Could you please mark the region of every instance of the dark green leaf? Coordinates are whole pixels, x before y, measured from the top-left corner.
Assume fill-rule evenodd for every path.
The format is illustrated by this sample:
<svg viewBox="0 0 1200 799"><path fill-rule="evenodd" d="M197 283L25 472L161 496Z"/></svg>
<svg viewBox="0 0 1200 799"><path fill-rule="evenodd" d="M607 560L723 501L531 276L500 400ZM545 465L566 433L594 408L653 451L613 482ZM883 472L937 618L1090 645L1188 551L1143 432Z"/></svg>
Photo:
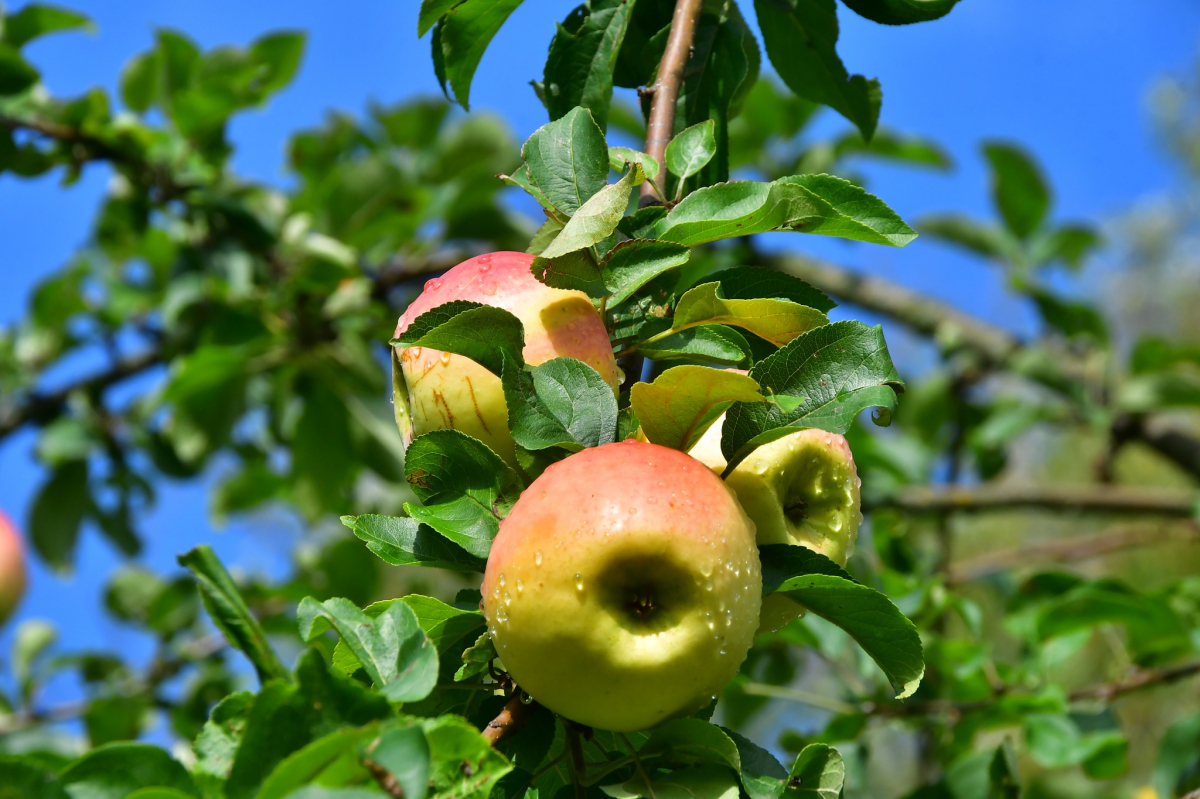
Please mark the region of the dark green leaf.
<svg viewBox="0 0 1200 799"><path fill-rule="evenodd" d="M0 783L13 799L71 799L55 778L55 774L40 764L16 756L0 755Z"/></svg>
<svg viewBox="0 0 1200 799"><path fill-rule="evenodd" d="M623 302L652 280L669 271L684 266L690 255L690 250L682 245L646 239L633 239L619 244L609 252L599 267L606 287L611 294L608 302L614 306Z"/></svg>
<svg viewBox="0 0 1200 799"><path fill-rule="evenodd" d="M897 698L909 697L919 686L924 670L921 640L914 626L886 596L875 590L840 577L826 574L811 574L786 580L777 591L798 602L812 612L846 631L878 664L898 692Z"/></svg>
<svg viewBox="0 0 1200 799"><path fill-rule="evenodd" d="M769 752L735 731L722 727L721 729L734 741L739 753L741 768L740 773L742 783L751 799L778 799L784 791L784 783L789 775L788 770Z"/></svg>
<svg viewBox="0 0 1200 799"><path fill-rule="evenodd" d="M720 282L722 294L729 299L773 298L790 300L826 313L837 305L821 291L797 277L765 267L737 266L714 273L711 278Z"/></svg>
<svg viewBox="0 0 1200 799"><path fill-rule="evenodd" d="M869 80L860 75L849 75L836 51L839 30L834 0L756 0L755 7L768 56L780 77L796 95L832 108L856 125L865 139L870 140L877 124L883 94L877 80Z"/></svg>
<svg viewBox="0 0 1200 799"><path fill-rule="evenodd" d="M881 24L896 25L909 24L937 19L949 13L960 0L844 0L845 4L861 16Z"/></svg>
<svg viewBox="0 0 1200 799"><path fill-rule="evenodd" d="M482 573L485 564L484 560L472 555L428 527L419 523L415 519L368 514L357 516L343 516L340 520L365 542L370 550L391 565L420 565L459 571Z"/></svg>
<svg viewBox="0 0 1200 799"><path fill-rule="evenodd" d="M369 725L363 728L353 728L338 730L315 740L290 755L276 766L266 778L254 799L282 799L296 795L294 791L319 780L324 772L331 771L335 774L345 769L345 762L354 758L359 747L377 734L377 725Z"/></svg>
<svg viewBox="0 0 1200 799"><path fill-rule="evenodd" d="M558 119L577 106L588 109L601 129L606 129L608 110L612 95L613 70L628 24L629 12L635 3L624 0L591 0L575 9L563 24L559 26L551 43L544 71L545 103L551 118Z"/></svg>
<svg viewBox="0 0 1200 799"><path fill-rule="evenodd" d="M157 50L152 50L134 57L127 63L121 72L120 83L121 98L129 110L138 113L142 113L148 110L158 98L161 67L161 57Z"/></svg>
<svg viewBox="0 0 1200 799"><path fill-rule="evenodd" d="M644 433L650 442L687 452L713 423L736 401L749 402L763 402L755 380L736 372L721 370L710 367L685 365L668 369L651 383L635 383L631 390L631 406L637 415Z"/></svg>
<svg viewBox="0 0 1200 799"><path fill-rule="evenodd" d="M984 144L984 152L991 165L993 199L1009 230L1019 238L1026 239L1042 224L1050 207L1050 191L1039 168L1030 155L1019 146L997 142Z"/></svg>
<svg viewBox="0 0 1200 799"><path fill-rule="evenodd" d="M260 68L256 81L256 91L263 96L278 91L290 83L298 70L304 54L307 36L301 32L277 32L259 38L252 43L249 54Z"/></svg>
<svg viewBox="0 0 1200 799"><path fill-rule="evenodd" d="M1019 799L1021 793L1016 755L1011 740L1006 738L1002 744L997 747L988 769L989 784L988 799Z"/></svg>
<svg viewBox="0 0 1200 799"><path fill-rule="evenodd" d="M655 728L646 742L638 752L643 759L661 758L664 765L676 766L718 764L740 771L741 762L737 746L719 727L699 719L685 718L669 721Z"/></svg>
<svg viewBox="0 0 1200 799"><path fill-rule="evenodd" d="M435 795L460 799L486 799L497 781L513 768L512 763L500 753L467 721L458 717L446 715L438 718L424 720L423 724L430 751L432 766L429 777ZM472 768L463 770L462 763L468 763Z"/></svg>
<svg viewBox="0 0 1200 799"><path fill-rule="evenodd" d="M579 250L551 258L542 256L534 259L531 268L536 279L545 284L554 288L581 291L593 297L603 297L607 292L601 273L589 251Z"/></svg>
<svg viewBox="0 0 1200 799"><path fill-rule="evenodd" d="M729 409L723 428L721 449L732 469L756 447L799 429L814 427L841 434L845 432L859 413L870 407L882 407L890 410L895 406L897 390L904 389L890 357L880 327L869 327L861 322L845 321L823 326L797 338L776 353L755 364L750 373L766 396L803 397L804 402L788 411L778 403L735 405Z"/></svg>
<svg viewBox="0 0 1200 799"><path fill-rule="evenodd" d="M368 756L394 776L402 789L405 799L424 799L429 788L430 750L424 731L417 725L386 731L369 749Z"/></svg>
<svg viewBox="0 0 1200 799"><path fill-rule="evenodd" d="M75 799L124 799L139 788L150 787L172 788L188 796L199 797L198 792L184 767L163 749L148 744L134 743L116 743L95 749L69 766L59 777L59 784Z"/></svg>
<svg viewBox="0 0 1200 799"><path fill-rule="evenodd" d="M522 0L462 0L443 16L433 43L440 51L439 55L445 75L438 74L444 92L448 83L455 98L465 109L469 109L469 95L473 77L488 45L512 12L520 6ZM436 8L427 11L423 2L419 29L426 29L426 20L436 12ZM431 6L442 7L441 3L429 2Z"/></svg>
<svg viewBox="0 0 1200 799"><path fill-rule="evenodd" d="M851 575L826 556L805 547L786 544L768 544L759 547L763 586L763 597L773 593L785 582L794 577L813 574L833 576L852 582L856 582Z"/></svg>
<svg viewBox="0 0 1200 799"><path fill-rule="evenodd" d="M462 0L422 0L419 13L418 26L418 36L423 37L433 25L456 6Z"/></svg>
<svg viewBox="0 0 1200 799"><path fill-rule="evenodd" d="M676 333L649 344L640 345L637 351L650 360L694 360L729 367L745 367L751 355L751 349L744 336L732 328L722 325L703 325Z"/></svg>
<svg viewBox="0 0 1200 799"><path fill-rule="evenodd" d="M30 511L29 524L30 538L34 548L45 562L59 570L67 569L72 564L84 513L89 501L87 461L71 461L57 467L38 492Z"/></svg>
<svg viewBox="0 0 1200 799"><path fill-rule="evenodd" d="M522 352L524 344L523 326L517 317L500 308L462 301L454 301L434 308L418 317L399 337L391 342L393 346L403 348L419 346L462 355L474 361L498 376L502 376L506 359L511 363L519 366L524 363Z"/></svg>
<svg viewBox="0 0 1200 799"><path fill-rule="evenodd" d="M503 381L511 431L515 442L529 451L564 445L571 449L594 446L614 441L618 410L613 390L591 366L572 358L556 358L539 365L521 370L511 368Z"/></svg>
<svg viewBox="0 0 1200 799"><path fill-rule="evenodd" d="M310 641L332 626L383 695L393 702L414 702L426 698L438 682L438 653L419 626L415 614L402 603L394 603L378 617L370 618L348 600L337 598L319 602L308 596L299 604L298 617L301 639Z"/></svg>
<svg viewBox="0 0 1200 799"><path fill-rule="evenodd" d="M407 503L405 509L413 519L428 525L473 555L485 559L499 527L499 522L519 496L522 487L518 475L482 442L455 430L440 430L427 433L414 440L407 450L405 464L405 479L426 508Z"/></svg>
<svg viewBox="0 0 1200 799"><path fill-rule="evenodd" d="M215 624L229 642L246 655L254 666L261 682L273 679L290 679L290 675L272 648L262 627L246 605L229 574L209 546L202 545L178 557L179 564L190 570L196 579L204 605Z"/></svg>

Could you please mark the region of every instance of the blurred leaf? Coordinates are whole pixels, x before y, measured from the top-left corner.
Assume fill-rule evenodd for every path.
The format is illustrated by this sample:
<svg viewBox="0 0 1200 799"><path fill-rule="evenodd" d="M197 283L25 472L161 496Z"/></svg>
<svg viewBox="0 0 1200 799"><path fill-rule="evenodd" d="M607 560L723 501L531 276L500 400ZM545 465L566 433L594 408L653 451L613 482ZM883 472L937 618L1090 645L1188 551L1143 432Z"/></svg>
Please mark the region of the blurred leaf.
<svg viewBox="0 0 1200 799"><path fill-rule="evenodd" d="M416 438L408 448L405 463L406 480L425 507L406 503L405 509L411 517L431 527L473 555L485 559L499 527L499 519L506 515L520 494L522 487L518 475L483 443L455 430L430 431Z"/></svg>
<svg viewBox="0 0 1200 799"><path fill-rule="evenodd" d="M877 124L883 94L877 81L867 79L860 75L849 75L835 49L838 36L838 24L834 0L756 0L755 7L767 52L772 64L783 81L797 95L832 108L856 125L865 139L870 140Z"/></svg>
<svg viewBox="0 0 1200 799"><path fill-rule="evenodd" d="M195 578L205 607L214 623L230 643L245 654L255 668L261 683L273 679L289 679L289 674L268 642L265 632L245 603L227 571L209 546L202 545L178 557L179 563L191 571Z"/></svg>
<svg viewBox="0 0 1200 799"><path fill-rule="evenodd" d="M669 773L657 772L648 785L640 776L630 780L615 790L609 787L606 791L611 796L627 799L634 797L652 796L656 799L738 799L739 788L736 776L727 769L715 766L702 765L694 767L677 769Z"/></svg>
<svg viewBox="0 0 1200 799"><path fill-rule="evenodd" d="M1154 785L1160 797L1171 797L1180 786L1185 775L1191 772L1195 773L1200 764L1200 713L1195 713L1184 717L1173 723L1163 735L1159 743L1154 769Z"/></svg>
<svg viewBox="0 0 1200 799"><path fill-rule="evenodd" d="M631 390L631 405L649 442L688 452L713 422L736 401L753 402L763 401L754 380L738 373L701 366L684 366L669 368L651 383L635 383Z"/></svg>
<svg viewBox="0 0 1200 799"><path fill-rule="evenodd" d="M1074 225L1064 225L1036 238L1032 243L1033 251L1032 257L1035 263L1044 264L1059 262L1074 270L1079 269L1092 251L1103 245L1103 239L1095 229L1087 225L1078 224Z"/></svg>
<svg viewBox="0 0 1200 799"><path fill-rule="evenodd" d="M1006 738L1002 744L997 747L989 765L988 773L989 779L989 787L987 799L1019 799L1021 795L1017 758L1011 740Z"/></svg>
<svg viewBox="0 0 1200 799"><path fill-rule="evenodd" d="M385 732L368 748L369 757L393 775L403 791L404 799L424 799L429 787L430 753L429 745L421 727L415 725Z"/></svg>
<svg viewBox="0 0 1200 799"><path fill-rule="evenodd" d="M297 790L310 783L322 781L324 772L345 770L345 762L356 759L358 748L376 735L378 729L374 724L363 728L342 729L319 738L293 753L276 766L266 778L260 790L256 795L256 799L280 799L296 795Z"/></svg>
<svg viewBox="0 0 1200 799"><path fill-rule="evenodd" d="M917 221L917 228L923 234L959 246L978 255L1001 261L1011 260L1015 247L1011 244L1008 232L995 226L975 220L965 215L949 213L928 215Z"/></svg>
<svg viewBox="0 0 1200 799"><path fill-rule="evenodd" d="M999 142L991 142L984 145L984 153L991 165L993 199L998 210L1012 233L1021 239L1027 239L1044 221L1050 206L1050 191L1039 168L1028 153L1018 146Z"/></svg>
<svg viewBox="0 0 1200 799"><path fill-rule="evenodd" d="M1084 302L1074 302L1063 299L1049 289L1027 281L1021 281L1020 288L1034 300L1046 324L1066 337L1088 336L1100 343L1107 343L1109 335L1107 324L1100 312Z"/></svg>
<svg viewBox="0 0 1200 799"><path fill-rule="evenodd" d="M32 40L51 33L73 29L81 29L94 30L94 25L88 17L70 10L39 3L28 3L17 12L7 15L3 22L3 41L15 48L20 48Z"/></svg>
<svg viewBox="0 0 1200 799"><path fill-rule="evenodd" d="M57 466L40 489L31 507L29 521L30 540L34 548L45 562L59 571L67 570L72 564L84 513L89 501L87 461L70 461Z"/></svg>
<svg viewBox="0 0 1200 799"><path fill-rule="evenodd" d="M24 621L18 628L12 643L11 658L13 676L22 686L22 692L26 694L34 676L34 668L37 661L58 640L58 632L54 625L47 621L36 619Z"/></svg>
<svg viewBox="0 0 1200 799"><path fill-rule="evenodd" d="M326 511L337 511L343 509L343 493L349 486L357 470L348 412L340 397L327 386L316 382L308 388L303 411L297 424L292 446L292 474L296 502L314 518Z"/></svg>
<svg viewBox="0 0 1200 799"><path fill-rule="evenodd" d="M59 782L74 799L104 799L127 796L139 788L150 787L170 788L192 797L200 797L192 780L183 766L163 749L148 744L136 743L114 743L95 749L73 763L59 775Z"/></svg>
<svg viewBox="0 0 1200 799"><path fill-rule="evenodd" d="M953 162L950 156L942 147L932 140L887 130L877 130L869 142L864 140L859 133L850 133L838 139L834 145L834 152L839 159L855 155L866 155L911 165L931 167L941 170L948 170L952 168Z"/></svg>
<svg viewBox="0 0 1200 799"><path fill-rule="evenodd" d="M144 696L112 696L110 697L97 697L91 701L83 718L90 743L94 748L116 741L126 741L138 738L142 730L150 708Z"/></svg>
<svg viewBox="0 0 1200 799"><path fill-rule="evenodd" d="M393 702L415 702L425 698L437 684L438 666L437 653L426 635L422 632L412 611L401 603L394 603L376 618L370 618L348 600L336 598L320 603L310 597L301 601L297 612L301 638L308 642L332 626L383 695Z"/></svg>
<svg viewBox="0 0 1200 799"><path fill-rule="evenodd" d="M0 755L0 782L14 799L70 799L70 795L59 785L53 772L29 759L24 759L8 755Z"/></svg>
<svg viewBox="0 0 1200 799"><path fill-rule="evenodd" d="M448 569L453 571L482 572L484 565L483 560L467 552L435 531L411 518L393 517L368 514L357 516L342 516L341 521L366 543L369 549L390 565L420 565Z"/></svg>
<svg viewBox="0 0 1200 799"><path fill-rule="evenodd" d="M123 68L120 78L120 90L122 101L134 113L143 113L151 107L159 96L162 67L161 57L157 50L152 50L134 57Z"/></svg>

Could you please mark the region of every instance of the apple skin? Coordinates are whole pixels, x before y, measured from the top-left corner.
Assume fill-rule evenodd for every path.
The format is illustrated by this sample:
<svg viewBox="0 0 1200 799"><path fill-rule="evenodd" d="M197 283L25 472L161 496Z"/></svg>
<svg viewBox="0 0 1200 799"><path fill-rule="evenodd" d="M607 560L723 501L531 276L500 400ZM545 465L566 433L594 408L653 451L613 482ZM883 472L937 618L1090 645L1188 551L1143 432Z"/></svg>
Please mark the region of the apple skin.
<svg viewBox="0 0 1200 799"><path fill-rule="evenodd" d="M753 524L720 479L688 455L659 445L628 440L578 452L549 467L522 495L502 523L489 557L483 584L483 607L499 658L521 689L551 710L581 724L616 731L638 731L703 708L732 679L747 654L759 622L762 582Z"/></svg>
<svg viewBox="0 0 1200 799"><path fill-rule="evenodd" d="M12 614L21 600L26 589L26 575L23 548L19 534L14 524L4 513L0 511L0 624L4 623Z"/></svg>
<svg viewBox="0 0 1200 799"><path fill-rule="evenodd" d="M816 429L798 431L755 449L725 480L757 527L757 544L788 544L805 546L844 566L852 552L858 529L863 519L860 503L861 484L850 448L843 436ZM720 475L728 465L719 446L724 415L705 432L689 453Z"/></svg>
<svg viewBox="0 0 1200 799"><path fill-rule="evenodd" d="M422 313L453 300L468 300L502 308L519 318L524 328L524 359L534 366L556 357L572 357L591 365L616 392L620 381L607 331L591 300L582 292L554 289L539 282L530 271L534 255L512 252L497 252L471 258L430 281L397 321L397 337ZM408 402L396 402L398 421L407 440L433 430L453 428L481 440L513 466L516 452L508 427L507 411L500 379L467 357L413 346L398 352ZM407 411L410 420L399 418Z"/></svg>

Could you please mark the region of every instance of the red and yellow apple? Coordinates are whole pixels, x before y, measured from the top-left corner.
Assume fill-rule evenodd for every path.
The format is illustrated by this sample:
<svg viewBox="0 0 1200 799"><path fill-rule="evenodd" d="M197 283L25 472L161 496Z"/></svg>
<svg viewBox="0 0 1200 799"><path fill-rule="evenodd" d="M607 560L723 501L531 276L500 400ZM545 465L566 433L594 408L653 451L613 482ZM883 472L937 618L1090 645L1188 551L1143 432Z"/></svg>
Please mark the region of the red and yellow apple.
<svg viewBox="0 0 1200 799"><path fill-rule="evenodd" d="M424 290L398 320L397 337L424 312L453 300L468 300L502 308L519 318L524 328L524 360L533 366L557 357L573 357L593 367L616 392L619 383L618 372L606 328L589 298L583 292L554 289L538 281L530 271L534 255L512 252L499 252L473 257L427 283ZM509 430L506 404L500 379L464 356L413 346L398 353L404 384L396 389L407 391L407 397L397 397L397 414L408 414L408 419L398 418L401 430L413 436L434 430L453 428L483 441L510 464L515 463L515 449Z"/></svg>
<svg viewBox="0 0 1200 799"><path fill-rule="evenodd" d="M0 511L0 624L4 623L11 615L19 603L26 589L26 578L23 548L17 528L4 513Z"/></svg>
<svg viewBox="0 0 1200 799"><path fill-rule="evenodd" d="M642 730L704 707L734 676L745 657L759 623L762 583L753 525L721 479L686 454L661 446L629 440L580 451L551 466L527 488L503 522L488 559L483 587L483 607L499 658L518 686L551 710L581 724L617 731Z"/></svg>

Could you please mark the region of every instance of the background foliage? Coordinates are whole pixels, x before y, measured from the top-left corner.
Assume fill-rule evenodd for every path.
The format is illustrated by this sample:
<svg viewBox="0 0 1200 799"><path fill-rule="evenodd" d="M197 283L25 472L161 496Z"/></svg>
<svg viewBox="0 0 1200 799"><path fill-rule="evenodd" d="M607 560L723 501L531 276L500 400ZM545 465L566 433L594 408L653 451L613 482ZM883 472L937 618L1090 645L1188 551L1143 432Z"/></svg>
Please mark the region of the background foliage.
<svg viewBox="0 0 1200 799"><path fill-rule="evenodd" d="M836 299L875 312L937 345L939 365L912 380L888 430L859 425L850 433L871 513L849 572L894 598L923 634L927 671L921 690L904 704L892 701L883 675L839 630L813 619L761 639L720 706L718 718L780 754L832 743L845 761L847 796L1010 795L1017 781L1033 796L1123 795L1152 784L1160 797L1185 794L1198 780L1196 528L1200 371L1192 306L1196 269L1187 244L1196 220L1191 196L1132 216L1120 226L1106 265L1115 288L1084 296L1064 292L1062 275L1084 267L1102 241L1094 227L1056 218L1049 176L1017 144L988 141L979 154L994 175L989 218L946 211L914 226L1000 271L1042 320L1041 335L1026 341L904 289L821 262L764 252L753 238L707 249L710 265L761 264L803 278ZM34 36L86 24L72 13L21 11L6 17L0 62L0 167L18 177L72 179L101 161L117 174L85 248L31 296L27 317L0 337L0 434L37 427L36 457L50 469L24 528L39 558L66 569L86 524L130 556L148 532L137 523L165 479L195 479L216 457L233 465L211 499L217 518L276 502L293 507L314 525L339 513L397 513L410 501L391 413L383 349L398 314L425 278L478 251L525 248L538 224L512 211L496 178L520 165L517 143L499 121L429 100L335 118L290 140L288 192L238 178L230 168L229 120L287 85L303 55L303 35L273 34L241 48L201 49L181 33L165 32L122 73L120 105L100 92L59 100L38 89L36 67L19 53ZM252 676L205 619L193 578L129 566L114 575L103 600L108 612L158 639L159 655L142 671L113 653L60 650L46 625L27 622L6 661L12 677L0 724L12 783L35 785L89 748L138 738L156 716L194 750L197 789L225 769ZM734 172L764 180L823 171L856 180L855 157L948 168L936 143L874 128L878 107L870 81L797 89L812 64L788 64L770 38L804 15L765 1L755 11L774 20L764 48L779 78L752 79L763 57L727 6L703 18L702 35L741 52L729 84L686 83L678 127L715 118L714 156L691 180L705 185ZM271 698L284 713L342 689L325 664L335 653L301 656L295 677L264 645L257 626L289 665L304 651L294 609L310 634L322 602L341 596L360 606L417 589L452 603L467 581L455 575L384 566L350 535L325 534L298 555L294 576L278 584L246 577L237 586L201 553L187 563L222 622L264 677L280 677ZM377 737L411 759L412 726L370 726L387 713L364 691L304 717L290 742L266 742L230 775L226 795L283 795L318 772L261 783L284 755L340 726L323 765ZM598 2L567 19L551 47L542 89L551 118L584 103L612 128L644 137L636 111L608 106L604 80L552 79L573 66L564 55L608 7ZM1195 174L1195 93L1184 83L1163 86L1157 104L1164 139L1186 176ZM123 743L99 750L59 778L75 794L100 784L105 758L141 758L160 783L191 791L169 759ZM487 754L465 725L421 722L433 765ZM105 352L111 364L65 389L45 390L45 376L80 352ZM453 53L458 34L433 21L430 36L449 58L446 83L465 106L473 67ZM88 689L85 702L55 708L38 702L38 688L62 670L76 671ZM642 85L658 60L623 49L611 68L613 86ZM639 3L624 35L647 48L664 21L654 3ZM443 654L473 642L452 611L427 633ZM830 139L811 133L817 101L831 106L856 126ZM135 397L111 398L121 380L165 365L166 377ZM491 784L453 784L453 769L430 777L440 793L481 792ZM409 602L395 610L399 627L431 617ZM827 35L813 57L838 61ZM471 713L476 728L491 717L482 706ZM747 749L737 736L746 792Z"/></svg>

